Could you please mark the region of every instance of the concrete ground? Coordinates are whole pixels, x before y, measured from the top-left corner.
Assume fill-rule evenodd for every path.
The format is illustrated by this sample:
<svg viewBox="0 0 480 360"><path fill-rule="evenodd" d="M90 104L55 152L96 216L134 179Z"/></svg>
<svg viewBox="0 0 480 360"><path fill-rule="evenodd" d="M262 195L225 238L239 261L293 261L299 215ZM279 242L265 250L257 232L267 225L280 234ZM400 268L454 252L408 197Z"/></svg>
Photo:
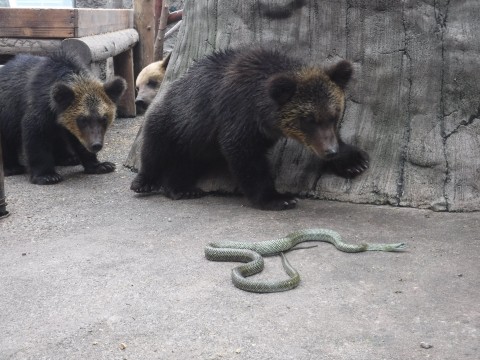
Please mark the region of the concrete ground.
<svg viewBox="0 0 480 360"><path fill-rule="evenodd" d="M108 135L108 145L100 157L117 163L118 171L105 175L84 175L79 167L62 169L66 181L52 187L31 185L25 176L8 177L5 184L10 216L0 222L0 359L295 359L401 360L412 359L480 359L480 213L438 213L421 210L308 200L301 200L297 209L283 212L265 212L249 208L242 197L209 196L198 200L172 201L160 195L139 197L127 190L134 174L122 166L140 124L138 119L119 119ZM230 269L238 264L209 262L203 256L204 247L209 241L228 240L261 241L283 236L294 230L313 227L337 230L348 242L407 242L408 252L344 254L328 244L319 243L318 247L289 253L288 258L301 274L302 282L298 288L284 293L256 294L238 290L230 282ZM278 257L267 258L264 278L285 277Z"/></svg>

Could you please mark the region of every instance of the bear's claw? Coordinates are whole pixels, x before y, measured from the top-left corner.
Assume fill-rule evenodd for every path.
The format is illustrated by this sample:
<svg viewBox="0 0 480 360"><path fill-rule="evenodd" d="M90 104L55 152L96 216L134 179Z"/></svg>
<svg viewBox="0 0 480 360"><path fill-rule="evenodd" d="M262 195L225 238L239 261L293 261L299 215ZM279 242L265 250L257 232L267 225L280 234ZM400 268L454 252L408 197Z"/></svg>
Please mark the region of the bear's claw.
<svg viewBox="0 0 480 360"><path fill-rule="evenodd" d="M289 195L279 195L272 199L264 201L254 207L264 210L271 210L276 211L287 210L295 208L297 203L297 199Z"/></svg>
<svg viewBox="0 0 480 360"><path fill-rule="evenodd" d="M32 175L31 179L31 183L39 185L50 185L58 183L62 181L63 179L61 175L57 173L51 173L53 174L41 175Z"/></svg>
<svg viewBox="0 0 480 360"><path fill-rule="evenodd" d="M343 154L337 159L333 160L331 164L332 171L337 175L346 178L353 178L361 174L369 168L369 158L368 154L364 151L353 147L350 147L348 151Z"/></svg>
<svg viewBox="0 0 480 360"><path fill-rule="evenodd" d="M104 162L100 163L85 167L85 173L90 174L103 174L113 172L115 169L115 164L110 162Z"/></svg>
<svg viewBox="0 0 480 360"><path fill-rule="evenodd" d="M149 193L153 191L158 190L158 187L154 184L148 181L147 180L143 174L138 174L134 179L131 184L130 189L135 192L138 193Z"/></svg>
<svg viewBox="0 0 480 360"><path fill-rule="evenodd" d="M198 188L194 188L180 191L169 188L165 188L164 191L165 195L171 199L175 200L186 199L193 199L202 197L206 195L206 193L200 189Z"/></svg>

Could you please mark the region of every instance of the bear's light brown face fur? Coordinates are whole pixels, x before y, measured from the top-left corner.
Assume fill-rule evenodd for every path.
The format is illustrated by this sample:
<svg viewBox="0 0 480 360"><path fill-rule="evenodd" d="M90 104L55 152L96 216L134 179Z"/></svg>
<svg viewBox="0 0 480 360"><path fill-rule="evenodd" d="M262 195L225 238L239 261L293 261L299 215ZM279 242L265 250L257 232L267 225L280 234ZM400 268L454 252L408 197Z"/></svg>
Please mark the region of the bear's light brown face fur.
<svg viewBox="0 0 480 360"><path fill-rule="evenodd" d="M126 87L126 81L118 77L104 84L96 79L77 76L72 79L68 84L57 84L52 93L53 100L57 111L57 122L71 132L82 144L89 151L95 153L99 151L103 146L105 132L114 120L116 113L116 103L123 93Z"/></svg>
<svg viewBox="0 0 480 360"><path fill-rule="evenodd" d="M338 152L339 148L337 132L337 126L343 114L345 103L344 89L350 78L352 71L350 63L343 61L330 69L324 70L317 68L304 68L292 74L283 75L272 80L270 93L280 103L280 116L279 127L285 136L295 139L314 152L318 157L325 158L335 156Z"/></svg>
<svg viewBox="0 0 480 360"><path fill-rule="evenodd" d="M170 58L170 53L165 59L152 63L145 67L138 75L136 81L136 87L137 95L135 101L137 114L143 114L151 103L157 94L162 81Z"/></svg>

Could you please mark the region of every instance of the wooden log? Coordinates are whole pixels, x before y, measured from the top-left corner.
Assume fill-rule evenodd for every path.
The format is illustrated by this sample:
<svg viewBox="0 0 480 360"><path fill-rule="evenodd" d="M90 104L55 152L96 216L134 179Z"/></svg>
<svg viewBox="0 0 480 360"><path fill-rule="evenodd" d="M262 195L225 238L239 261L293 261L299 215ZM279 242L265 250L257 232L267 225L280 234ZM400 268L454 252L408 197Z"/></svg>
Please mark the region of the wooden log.
<svg viewBox="0 0 480 360"><path fill-rule="evenodd" d="M281 50L315 65L327 65L342 59L349 59L355 67L354 79L348 86L345 116L339 126L343 139L366 150L371 156L371 168L357 179L347 180L322 172L324 163L293 141L280 141L272 151L271 166L276 177L277 189L319 198L364 203L427 208L439 211L480 211L480 81L477 69L480 55L480 8L475 1L355 1L317 0L313 1L233 0L228 2L186 2L184 22L181 26L177 45L156 101L160 99L170 82L182 75L192 62L218 49L248 45L278 45ZM234 191L233 185L214 176L201 183L202 189ZM128 167L139 168L138 150L127 158ZM142 143L140 135L131 150L138 149Z"/></svg>
<svg viewBox="0 0 480 360"><path fill-rule="evenodd" d="M134 76L136 78L142 69L153 61L153 53L155 34L155 21L154 0L137 0L133 2L134 8L134 25L139 35L139 41L134 50Z"/></svg>
<svg viewBox="0 0 480 360"><path fill-rule="evenodd" d="M176 11L169 13L167 21L167 25L176 22L181 21L183 17L183 10L179 10L177 11Z"/></svg>
<svg viewBox="0 0 480 360"><path fill-rule="evenodd" d="M155 38L156 38L158 30L158 26L160 17L162 12L163 4L163 0L155 0L154 9L155 19L154 17L155 23Z"/></svg>
<svg viewBox="0 0 480 360"><path fill-rule="evenodd" d="M135 92L133 68L133 53L132 48L113 57L114 65L114 75L120 76L126 80L128 85L126 90L124 94L120 100L117 107L117 113L119 117L136 117L135 96Z"/></svg>
<svg viewBox="0 0 480 360"><path fill-rule="evenodd" d="M139 35L135 29L129 29L98 35L89 36L80 38L66 39L62 41L62 47L64 50L76 52L83 61L88 64L112 57L126 51L134 46L139 40Z"/></svg>
<svg viewBox="0 0 480 360"><path fill-rule="evenodd" d="M60 48L63 40L57 39L40 39L18 38L0 38L0 54L5 55L14 55L22 53L28 53L36 55L44 55L56 50Z"/></svg>
<svg viewBox="0 0 480 360"><path fill-rule="evenodd" d="M168 38L173 34L180 28L182 21L183 20L180 20L164 34L164 40Z"/></svg>
<svg viewBox="0 0 480 360"><path fill-rule="evenodd" d="M136 115L135 104L134 105L135 93L133 66L133 54L132 49L139 39L138 34L135 29L128 29L110 33L85 37L81 38L68 39L62 40L62 48L66 51L75 52L82 61L87 64L92 64L108 58L113 57L114 67L114 73L124 78L127 82L127 89L119 103L118 108L118 113L119 117L132 117Z"/></svg>

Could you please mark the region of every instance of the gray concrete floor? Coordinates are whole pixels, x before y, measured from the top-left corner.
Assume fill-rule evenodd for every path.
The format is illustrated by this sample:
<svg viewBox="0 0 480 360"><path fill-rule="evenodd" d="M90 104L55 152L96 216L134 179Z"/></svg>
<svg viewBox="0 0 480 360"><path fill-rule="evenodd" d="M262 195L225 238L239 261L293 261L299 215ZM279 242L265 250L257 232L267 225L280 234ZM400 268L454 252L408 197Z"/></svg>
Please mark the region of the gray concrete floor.
<svg viewBox="0 0 480 360"><path fill-rule="evenodd" d="M109 133L107 147L100 157L117 163L118 171L105 175L84 175L79 167L61 169L66 180L58 185L43 187L30 184L25 176L8 177L5 184L11 216L0 221L0 359L352 359L356 360L389 359L479 359L480 313L480 213L437 213L421 210L307 200L301 200L296 210L282 212L264 212L247 207L244 198L211 196L196 200L172 201L161 196L138 197L128 190L133 173L121 166L137 132L139 119L119 119ZM227 240L261 241L283 236L294 230L313 227L337 230L348 242L407 242L408 252L344 254L328 244L319 243L317 247L288 253L289 260L302 276L301 286L289 292L270 294L252 294L237 289L230 283L230 269L238 264L208 262L202 251L208 241ZM267 259L263 278L280 278L284 276L278 256Z"/></svg>

